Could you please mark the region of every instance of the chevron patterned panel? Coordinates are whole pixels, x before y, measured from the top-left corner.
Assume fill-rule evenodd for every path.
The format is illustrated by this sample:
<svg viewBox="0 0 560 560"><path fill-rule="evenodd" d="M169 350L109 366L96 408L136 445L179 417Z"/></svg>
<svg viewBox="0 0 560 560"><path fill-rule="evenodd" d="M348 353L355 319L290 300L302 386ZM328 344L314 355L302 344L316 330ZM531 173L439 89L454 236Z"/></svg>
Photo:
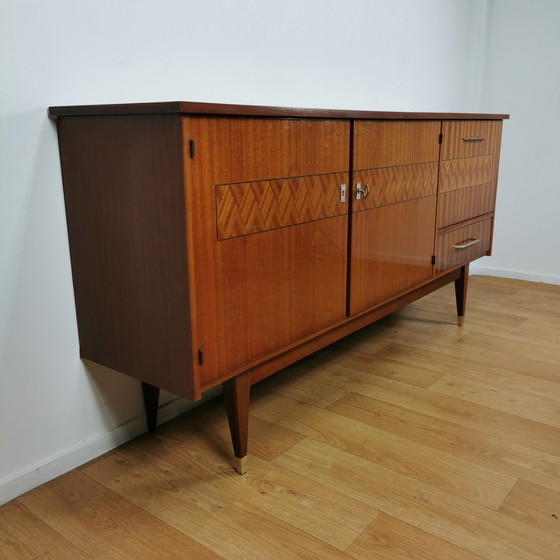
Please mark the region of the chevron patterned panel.
<svg viewBox="0 0 560 560"><path fill-rule="evenodd" d="M264 181L219 185L215 187L218 231L218 239L221 240L341 215L347 213L348 203L340 203L340 184L348 184L348 176L345 172L321 175L276 179Z"/></svg>
<svg viewBox="0 0 560 560"><path fill-rule="evenodd" d="M443 193L438 198L438 227L440 228L494 211L495 193L495 183L488 183L475 186Z"/></svg>
<svg viewBox="0 0 560 560"><path fill-rule="evenodd" d="M496 170L496 161L492 155L462 159L455 159L441 162L440 175L440 193L444 192L476 185L479 185L494 181Z"/></svg>
<svg viewBox="0 0 560 560"><path fill-rule="evenodd" d="M437 190L437 162L390 167L359 171L355 173L354 185L359 181L363 189L366 184L370 186L370 193L368 197L354 202L354 211L360 211L415 199L436 194Z"/></svg>

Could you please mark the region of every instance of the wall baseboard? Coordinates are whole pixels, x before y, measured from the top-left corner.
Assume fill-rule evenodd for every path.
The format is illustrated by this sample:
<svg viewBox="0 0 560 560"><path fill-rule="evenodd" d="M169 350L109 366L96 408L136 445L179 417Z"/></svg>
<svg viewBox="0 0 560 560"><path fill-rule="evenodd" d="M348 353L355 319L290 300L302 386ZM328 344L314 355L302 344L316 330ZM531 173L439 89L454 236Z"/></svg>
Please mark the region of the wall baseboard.
<svg viewBox="0 0 560 560"><path fill-rule="evenodd" d="M145 416L142 414L114 428L109 431L85 440L80 444L64 451L31 468L4 479L0 481L0 505L18 497L26 492L70 471L146 432ZM158 412L158 425L167 422L219 394L221 387L205 392L204 398L197 402L191 402L181 398L177 398L161 405Z"/></svg>
<svg viewBox="0 0 560 560"><path fill-rule="evenodd" d="M549 275L536 274L517 271L480 267L472 264L469 271L470 275L482 275L498 277L515 279L556 285L560 285L560 277Z"/></svg>

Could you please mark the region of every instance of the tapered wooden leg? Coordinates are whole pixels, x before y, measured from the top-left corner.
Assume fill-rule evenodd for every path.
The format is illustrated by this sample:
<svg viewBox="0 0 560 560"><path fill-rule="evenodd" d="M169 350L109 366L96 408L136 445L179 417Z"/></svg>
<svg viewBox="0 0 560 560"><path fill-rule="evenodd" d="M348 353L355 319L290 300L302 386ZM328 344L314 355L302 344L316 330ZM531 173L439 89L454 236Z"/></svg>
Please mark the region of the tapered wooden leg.
<svg viewBox="0 0 560 560"><path fill-rule="evenodd" d="M142 389L146 418L147 428L150 433L155 431L157 424L157 419L160 389L147 383L142 382Z"/></svg>
<svg viewBox="0 0 560 560"><path fill-rule="evenodd" d="M461 268L461 276L455 282L456 308L457 306L458 325L461 326L465 325L464 324L467 294L468 280L469 268L468 264Z"/></svg>
<svg viewBox="0 0 560 560"><path fill-rule="evenodd" d="M235 459L235 465L236 471L240 474L246 474L246 462L248 439L248 431L250 388L250 374L245 373L223 383L225 404L228 418Z"/></svg>

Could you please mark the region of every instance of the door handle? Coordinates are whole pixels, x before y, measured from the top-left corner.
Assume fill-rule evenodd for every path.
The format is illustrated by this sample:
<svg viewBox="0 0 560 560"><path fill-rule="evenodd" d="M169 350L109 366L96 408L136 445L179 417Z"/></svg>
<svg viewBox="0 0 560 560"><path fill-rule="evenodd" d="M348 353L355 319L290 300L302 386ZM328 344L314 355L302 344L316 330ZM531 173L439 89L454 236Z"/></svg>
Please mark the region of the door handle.
<svg viewBox="0 0 560 560"><path fill-rule="evenodd" d="M370 188L368 184L364 185L364 186L363 190L359 181L356 185L356 200L360 200L362 195L364 199L366 199L370 193Z"/></svg>

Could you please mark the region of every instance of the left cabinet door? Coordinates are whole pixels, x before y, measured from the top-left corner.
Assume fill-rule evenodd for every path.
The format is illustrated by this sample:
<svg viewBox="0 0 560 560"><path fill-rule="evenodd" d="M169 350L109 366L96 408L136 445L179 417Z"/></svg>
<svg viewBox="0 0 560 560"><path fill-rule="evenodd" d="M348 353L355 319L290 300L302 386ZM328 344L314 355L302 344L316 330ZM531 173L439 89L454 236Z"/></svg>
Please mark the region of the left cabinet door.
<svg viewBox="0 0 560 560"><path fill-rule="evenodd" d="M300 119L190 117L183 120L186 201L189 272L192 300L193 351L200 355L199 377L202 390L345 318L348 209L347 197L341 195L348 187L350 126L348 121Z"/></svg>

